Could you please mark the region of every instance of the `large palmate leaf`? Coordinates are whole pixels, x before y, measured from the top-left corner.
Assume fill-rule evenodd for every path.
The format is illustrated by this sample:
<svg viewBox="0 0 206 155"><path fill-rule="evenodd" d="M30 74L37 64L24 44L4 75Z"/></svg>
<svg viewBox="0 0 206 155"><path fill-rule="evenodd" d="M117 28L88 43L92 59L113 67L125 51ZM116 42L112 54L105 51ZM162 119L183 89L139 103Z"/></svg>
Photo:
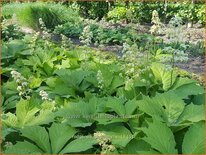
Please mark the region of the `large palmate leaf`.
<svg viewBox="0 0 206 155"><path fill-rule="evenodd" d="M69 139L73 137L76 132L75 129L72 128L68 126L66 126L63 124L57 124L53 123L51 127L49 129L49 135L51 142L52 152L54 153L58 153L66 143L68 140Z"/></svg>
<svg viewBox="0 0 206 155"><path fill-rule="evenodd" d="M35 145L26 141L22 142L19 142L13 146L12 147L8 147L5 151L5 154L13 154L11 153L20 154L41 154L44 152Z"/></svg>
<svg viewBox="0 0 206 155"><path fill-rule="evenodd" d="M90 71L86 71L82 70L81 69L72 71L67 69L60 69L55 72L61 79L66 85L67 86L72 88L76 90L80 90L83 91L91 85L92 84L88 85L88 83L84 83L84 86L81 85L81 84L85 78L91 76L91 74L94 72ZM85 89L80 89L83 88Z"/></svg>
<svg viewBox="0 0 206 155"><path fill-rule="evenodd" d="M105 133L110 139L111 137L111 141L113 145L120 147L124 147L136 136L136 132L135 134L133 134L125 127L120 123L112 123L114 124L104 125L100 125L97 127L97 131Z"/></svg>
<svg viewBox="0 0 206 155"><path fill-rule="evenodd" d="M125 114L128 115L132 115L135 111L136 110L138 105L136 100L134 99L132 100L128 100L130 101L126 102L125 107Z"/></svg>
<svg viewBox="0 0 206 155"><path fill-rule="evenodd" d="M165 112L163 107L156 102L153 102L153 99L151 99L148 97L144 97L143 100L138 101L138 106L140 110L149 115L155 119L161 121L163 121L168 122L166 113Z"/></svg>
<svg viewBox="0 0 206 155"><path fill-rule="evenodd" d="M151 147L157 150L161 153L166 154L177 154L177 150L175 148L176 144L173 133L172 132L168 126L164 123L155 120L151 123L148 123L148 128L144 128L140 129L145 133L146 136L142 139L151 145Z"/></svg>
<svg viewBox="0 0 206 155"><path fill-rule="evenodd" d="M205 93L202 94L201 94L194 96L194 98L192 100L192 102L196 105L197 105L205 104Z"/></svg>
<svg viewBox="0 0 206 155"><path fill-rule="evenodd" d="M0 59L6 59L14 57L18 55L19 54L24 54L24 52L23 51L28 48L26 44L21 40L13 40L8 42L3 44L2 51L2 58ZM31 54L29 51L28 55Z"/></svg>
<svg viewBox="0 0 206 155"><path fill-rule="evenodd" d="M5 114L5 119L2 120L3 123L8 126L17 128L21 128L25 126L29 126L36 125L46 124L53 121L54 117L54 115L52 111L54 107L54 106L52 103L48 102L44 102L41 106L35 105L36 103L32 100L30 101L26 100L22 100L18 102L16 108L16 115L11 113L10 112Z"/></svg>
<svg viewBox="0 0 206 155"><path fill-rule="evenodd" d="M119 73L119 69L120 70L118 66L117 65L113 63L114 64L99 64L97 69L101 71L104 85L104 87L110 91L111 91L118 87L119 86L123 85L124 83L123 78L119 77L117 73Z"/></svg>
<svg viewBox="0 0 206 155"><path fill-rule="evenodd" d="M134 113L137 108L137 104L135 100L133 100L126 102L126 100L122 98L112 97L103 97L105 98L92 97L89 101L89 105L96 104L96 111L94 116L93 119L99 123L97 124L104 124L104 125L113 123L118 122L126 122L132 117L135 115ZM87 105L86 103L85 105Z"/></svg>
<svg viewBox="0 0 206 155"><path fill-rule="evenodd" d="M35 142L39 148L40 147L44 152L50 152L49 136L45 128L43 128L39 126L33 126L31 127L27 127L21 130L22 134L22 136L26 137Z"/></svg>
<svg viewBox="0 0 206 155"><path fill-rule="evenodd" d="M110 99L109 97L105 106L112 109L112 111L116 112L119 116L125 115L125 109L124 104L125 100L121 98L114 98L110 97Z"/></svg>
<svg viewBox="0 0 206 155"><path fill-rule="evenodd" d="M26 127L25 128L21 130L22 136L27 138L26 141L22 142L18 142L14 145L11 146L7 148L6 149L5 153L18 153L15 151L19 151L22 153L31 153L29 154L42 153L52 154L65 153L80 152L85 151L93 147L93 145L97 143L95 139L94 138L90 136L81 138L82 137L75 139L74 135L76 134L76 130L73 128L64 124L59 124L53 123L51 127L47 130L43 127L38 126ZM73 139L75 140L71 141L69 141Z"/></svg>
<svg viewBox="0 0 206 155"><path fill-rule="evenodd" d="M62 109L58 111L56 115L65 117L68 121L66 122L69 124L73 127L82 127L91 126L94 121L94 116L96 113L96 107L95 102L89 102L91 103L81 101L80 102L74 103L69 103Z"/></svg>
<svg viewBox="0 0 206 155"><path fill-rule="evenodd" d="M174 84L171 88L171 90L175 90L174 91L179 97L184 98L188 98L189 95L198 95L204 93L204 88L197 83L197 81L191 79L185 78L177 78L176 82Z"/></svg>
<svg viewBox="0 0 206 155"><path fill-rule="evenodd" d="M185 105L184 101L180 98L173 92L171 92L173 91L161 94L157 94L153 99L154 102L156 102L164 108L165 113L167 116L167 122L168 120L169 124L171 124L175 123L177 119L180 115L184 109Z"/></svg>
<svg viewBox="0 0 206 155"><path fill-rule="evenodd" d="M153 63L151 67L151 68L156 80L159 82L161 82L163 86L163 90L167 90L173 85L175 81L177 76L176 72L171 70L172 71L166 71L166 69L162 64L158 63Z"/></svg>
<svg viewBox="0 0 206 155"><path fill-rule="evenodd" d="M185 135L182 146L182 150L183 154L205 154L205 123L203 122L199 122L197 123L192 125L189 129Z"/></svg>
<svg viewBox="0 0 206 155"><path fill-rule="evenodd" d="M205 108L203 104L202 105L198 105L190 104L186 106L183 112L180 116L177 121L177 123L182 123L193 122L191 123L202 121L200 120L205 120L205 112L204 108Z"/></svg>
<svg viewBox="0 0 206 155"><path fill-rule="evenodd" d="M134 139L130 141L123 150L123 152L121 153L126 154L137 154L142 151L150 151L151 147L149 144L142 140L140 140Z"/></svg>
<svg viewBox="0 0 206 155"><path fill-rule="evenodd" d="M93 146L93 145L97 144L97 142L95 138L93 137L81 137L79 138L75 140L74 140L65 147L60 153L73 153L82 152L92 148Z"/></svg>
<svg viewBox="0 0 206 155"><path fill-rule="evenodd" d="M142 101L141 99L138 103L140 110L146 113L155 119L162 121L164 121L170 126L176 123L177 120L183 111L184 109L185 104L182 99L177 96L174 92L171 91L166 93L161 94L157 94L156 96L152 98L144 97Z"/></svg>

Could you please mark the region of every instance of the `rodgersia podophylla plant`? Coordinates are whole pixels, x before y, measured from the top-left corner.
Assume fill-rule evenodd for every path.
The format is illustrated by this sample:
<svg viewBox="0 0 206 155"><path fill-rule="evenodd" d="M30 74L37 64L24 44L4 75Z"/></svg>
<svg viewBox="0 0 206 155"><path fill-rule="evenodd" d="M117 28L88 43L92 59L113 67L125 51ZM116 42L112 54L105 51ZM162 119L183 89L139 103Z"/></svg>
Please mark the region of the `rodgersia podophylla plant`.
<svg viewBox="0 0 206 155"><path fill-rule="evenodd" d="M93 35L92 31L90 31L90 26L89 25L85 27L84 27L83 31L80 37L80 39L82 43L88 46L92 43L92 39Z"/></svg>
<svg viewBox="0 0 206 155"><path fill-rule="evenodd" d="M31 94L32 90L30 89L29 88L29 84L27 80L25 80L27 79L23 77L19 72L15 71L11 71L12 78L15 80L18 86L17 87L17 91L19 92L19 96L20 96L25 99L29 99L31 98Z"/></svg>
<svg viewBox="0 0 206 155"><path fill-rule="evenodd" d="M109 137L105 134L101 132L98 132L94 133L94 136L96 140L97 140L99 145L101 146L102 150L101 154L102 153L107 153L115 151L115 149L116 149L114 145L111 144L111 138Z"/></svg>

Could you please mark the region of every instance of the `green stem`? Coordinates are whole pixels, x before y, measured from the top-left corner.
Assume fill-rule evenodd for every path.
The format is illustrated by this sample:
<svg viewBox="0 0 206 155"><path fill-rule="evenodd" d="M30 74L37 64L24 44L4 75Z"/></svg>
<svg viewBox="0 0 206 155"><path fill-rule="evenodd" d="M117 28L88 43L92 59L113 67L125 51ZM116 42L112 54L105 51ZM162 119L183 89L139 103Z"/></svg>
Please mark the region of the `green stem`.
<svg viewBox="0 0 206 155"><path fill-rule="evenodd" d="M173 75L175 64L175 53L174 52L176 51L173 51L172 58L172 65L171 78L171 82L170 86L172 86L173 80L172 82ZM178 44L176 41L176 48Z"/></svg>

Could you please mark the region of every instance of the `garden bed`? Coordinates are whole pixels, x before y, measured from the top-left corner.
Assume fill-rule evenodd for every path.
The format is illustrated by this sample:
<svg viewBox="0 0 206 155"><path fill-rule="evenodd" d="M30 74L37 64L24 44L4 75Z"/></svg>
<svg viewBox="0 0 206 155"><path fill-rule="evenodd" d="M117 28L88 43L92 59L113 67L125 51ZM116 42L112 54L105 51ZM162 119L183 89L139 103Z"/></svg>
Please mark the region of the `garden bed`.
<svg viewBox="0 0 206 155"><path fill-rule="evenodd" d="M36 2L24 3L7 3L3 5L1 74L2 110L1 116L2 128L2 153L7 154L205 154L205 105L204 58L203 29L194 25L194 28L187 28L182 24L193 17L195 22L203 20L202 5L180 4L172 4L168 5L167 15L160 19L170 20L164 28L155 9L164 10L165 4L147 4L143 2L136 3L124 2L75 2L53 3ZM152 24L134 24L143 20ZM188 17L187 13L191 11L198 13ZM86 18L98 17L97 21ZM133 15L131 11L137 16L129 18Z"/></svg>

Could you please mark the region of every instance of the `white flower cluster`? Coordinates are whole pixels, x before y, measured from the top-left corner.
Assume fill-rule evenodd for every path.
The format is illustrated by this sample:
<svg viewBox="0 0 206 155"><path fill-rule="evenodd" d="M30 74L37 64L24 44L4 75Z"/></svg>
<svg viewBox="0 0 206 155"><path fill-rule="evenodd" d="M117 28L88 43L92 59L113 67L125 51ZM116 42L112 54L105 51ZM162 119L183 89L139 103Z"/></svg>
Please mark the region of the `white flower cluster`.
<svg viewBox="0 0 206 155"><path fill-rule="evenodd" d="M111 139L107 136L105 136L107 135L101 132L97 132L93 134L95 135L94 136L96 140L97 140L99 144L102 148L102 153L112 152L116 150L114 149L116 149L114 145L108 143L111 143Z"/></svg>
<svg viewBox="0 0 206 155"><path fill-rule="evenodd" d="M49 39L50 37L49 31L46 27L45 23L43 22L42 18L39 18L39 22L40 28L42 31L42 38L45 39Z"/></svg>
<svg viewBox="0 0 206 155"><path fill-rule="evenodd" d="M171 19L169 22L168 26L167 26L168 28L166 32L168 40L168 42L184 42L185 40L185 36L184 38L182 31L183 33L183 23L181 17L176 16L172 18Z"/></svg>
<svg viewBox="0 0 206 155"><path fill-rule="evenodd" d="M71 39L62 34L61 33L61 37L62 39L61 43L62 47L61 45L62 48L67 48L72 47L72 43Z"/></svg>
<svg viewBox="0 0 206 155"><path fill-rule="evenodd" d="M29 43L30 48L35 48L36 47L36 43L38 38L40 34L41 33L37 32L35 33L34 33L30 42Z"/></svg>
<svg viewBox="0 0 206 155"><path fill-rule="evenodd" d="M102 73L99 69L97 73L98 87L102 90L104 87L104 81Z"/></svg>
<svg viewBox="0 0 206 155"><path fill-rule="evenodd" d="M84 27L83 31L79 39L80 39L82 43L87 45L88 46L92 43L92 39L93 35L92 31L90 30L90 26L89 25L85 27Z"/></svg>
<svg viewBox="0 0 206 155"><path fill-rule="evenodd" d="M39 18L39 23L41 30L47 30L46 27L45 23L44 23L42 18Z"/></svg>
<svg viewBox="0 0 206 155"><path fill-rule="evenodd" d="M141 57L141 55L138 50L138 46L135 44L134 44L131 46L125 42L126 43L123 43L122 55L122 59L125 61L129 61L130 62L135 63L137 62L137 58L140 57Z"/></svg>
<svg viewBox="0 0 206 155"><path fill-rule="evenodd" d="M159 18L158 12L155 10L152 12L152 16L151 23L153 24L151 28L150 29L150 33L153 34L159 34L161 32L161 28L162 24Z"/></svg>
<svg viewBox="0 0 206 155"><path fill-rule="evenodd" d="M140 65L138 63L138 59L141 58L141 54L138 52L138 48L136 44L135 44L131 46L128 44L127 43L123 43L122 57L120 58L125 62L127 63L123 63L122 68L124 71L125 69L125 73L128 77L132 77L135 73L136 72L135 70L136 66Z"/></svg>
<svg viewBox="0 0 206 155"><path fill-rule="evenodd" d="M42 89L39 93L40 97L41 95L42 100L48 101L52 101L52 99L50 99L47 92L43 90Z"/></svg>
<svg viewBox="0 0 206 155"><path fill-rule="evenodd" d="M19 96L23 97L27 99L30 99L30 95L32 91L33 90L29 89L28 83L27 81L19 72L15 71L11 71L12 78L14 78L14 79L18 85L17 88L18 93L19 91Z"/></svg>
<svg viewBox="0 0 206 155"><path fill-rule="evenodd" d="M170 46L168 47L166 47L162 50L165 51L167 53L171 54L171 56L166 57L162 57L161 60L161 62L167 62L173 60L171 59L175 59L172 61L177 62L187 62L189 60L188 56L189 55L182 50L176 49L175 49Z"/></svg>

